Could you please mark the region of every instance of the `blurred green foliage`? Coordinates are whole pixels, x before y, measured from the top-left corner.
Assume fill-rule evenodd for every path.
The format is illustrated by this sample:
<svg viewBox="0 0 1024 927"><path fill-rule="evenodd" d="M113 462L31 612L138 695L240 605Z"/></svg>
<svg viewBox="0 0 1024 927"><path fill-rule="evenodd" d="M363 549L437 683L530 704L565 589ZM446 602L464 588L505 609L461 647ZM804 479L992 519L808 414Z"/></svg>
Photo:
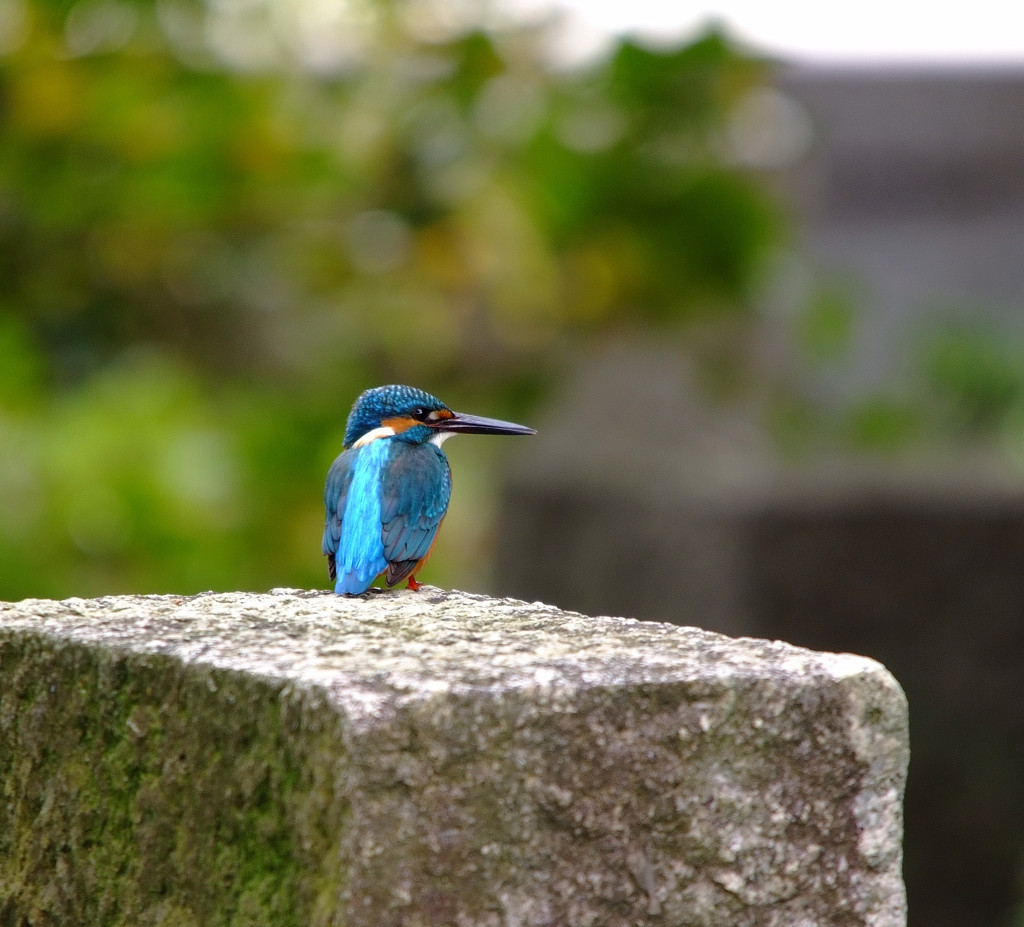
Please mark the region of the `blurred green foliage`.
<svg viewBox="0 0 1024 927"><path fill-rule="evenodd" d="M966 434L990 433L1003 427L1011 413L1024 406L1024 352L1019 340L987 327L961 324L941 326L931 333L922 346L922 366L930 391L937 401L938 413L947 427Z"/></svg>
<svg viewBox="0 0 1024 927"><path fill-rule="evenodd" d="M748 307L761 258L776 235L776 216L755 180L734 167L723 126L738 103L766 78L765 64L740 56L715 32L676 48L652 49L622 41L601 60L570 69L549 52L549 29L506 21L495 6L462 7L424 0L296 4L106 0L0 0L0 598L327 584L319 544L322 476L339 447L347 409L360 389L383 382L409 382L438 392L459 409L509 417L527 415L573 341L635 325L670 325ZM427 581L472 584L488 546L491 507L484 479L456 472L467 507L453 512ZM473 466L490 467L498 451L482 450Z"/></svg>
<svg viewBox="0 0 1024 927"><path fill-rule="evenodd" d="M1010 474L1024 473L1024 342L1010 327L968 307L939 310L924 319L899 355L900 371L872 389L849 389L843 397L812 395L804 384L815 382L805 371L846 359L856 314L856 298L847 291L828 289L811 297L793 326L792 339L799 350L804 383L781 382L768 406L766 423L778 449L791 459L810 459L822 454L880 455L891 463L895 455L912 464L937 453L944 460L981 454Z"/></svg>
<svg viewBox="0 0 1024 927"><path fill-rule="evenodd" d="M824 287L813 293L804 312L797 319L797 340L806 358L825 364L845 356L849 348L854 329L856 314L853 301L846 290L836 287Z"/></svg>

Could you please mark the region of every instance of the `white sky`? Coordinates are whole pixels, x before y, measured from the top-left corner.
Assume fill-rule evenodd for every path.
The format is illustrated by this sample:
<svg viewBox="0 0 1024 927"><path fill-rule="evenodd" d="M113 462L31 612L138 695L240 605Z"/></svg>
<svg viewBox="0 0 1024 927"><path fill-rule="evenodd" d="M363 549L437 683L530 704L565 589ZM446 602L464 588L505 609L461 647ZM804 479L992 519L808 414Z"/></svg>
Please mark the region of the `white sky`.
<svg viewBox="0 0 1024 927"><path fill-rule="evenodd" d="M860 0L856 3L809 2L805 0L720 0L716 3L686 2L682 0L525 0L525 4L535 8L550 6L570 12L581 53L609 32L639 31L642 35L676 37L692 33L711 20L723 23L731 36L758 51L797 61L825 61L854 64L893 63L1024 64L1024 0L981 0L944 4L936 0Z"/></svg>

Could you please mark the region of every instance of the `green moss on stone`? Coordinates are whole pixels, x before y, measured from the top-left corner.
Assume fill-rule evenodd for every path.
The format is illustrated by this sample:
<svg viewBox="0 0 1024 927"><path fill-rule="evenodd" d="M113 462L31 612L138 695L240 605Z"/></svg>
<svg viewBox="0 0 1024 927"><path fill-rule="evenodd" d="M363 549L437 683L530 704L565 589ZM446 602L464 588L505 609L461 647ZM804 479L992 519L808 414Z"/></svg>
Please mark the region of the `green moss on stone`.
<svg viewBox="0 0 1024 927"><path fill-rule="evenodd" d="M346 810L341 793L344 771L337 768L338 718L308 693L284 694L280 682L229 671L212 670L157 656L112 654L29 636L0 643L0 858L4 859L0 891L0 922L15 924L76 924L244 927L325 924L345 884L336 847Z"/></svg>

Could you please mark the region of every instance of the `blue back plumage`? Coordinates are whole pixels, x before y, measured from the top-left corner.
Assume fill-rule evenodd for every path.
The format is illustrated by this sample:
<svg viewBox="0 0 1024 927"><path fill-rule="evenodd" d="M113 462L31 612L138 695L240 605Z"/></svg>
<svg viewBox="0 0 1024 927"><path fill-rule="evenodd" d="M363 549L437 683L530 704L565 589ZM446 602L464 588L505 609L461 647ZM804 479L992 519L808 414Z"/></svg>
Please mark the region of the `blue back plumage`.
<svg viewBox="0 0 1024 927"><path fill-rule="evenodd" d="M402 581L428 553L448 506L451 493L450 471L446 456L432 443L412 443L392 438L381 438L344 451L330 468L325 491L326 516L323 543L337 594L362 595L382 572L389 586Z"/></svg>
<svg viewBox="0 0 1024 927"><path fill-rule="evenodd" d="M381 507L380 478L389 455L390 447L387 441L375 441L366 446L344 452L335 463L341 473L340 478L346 489L334 499L325 498L328 512L334 507L338 534L332 551L336 574L335 591L340 594L362 594L387 567L381 531ZM330 528L325 528L325 542ZM330 493L331 479L326 492Z"/></svg>

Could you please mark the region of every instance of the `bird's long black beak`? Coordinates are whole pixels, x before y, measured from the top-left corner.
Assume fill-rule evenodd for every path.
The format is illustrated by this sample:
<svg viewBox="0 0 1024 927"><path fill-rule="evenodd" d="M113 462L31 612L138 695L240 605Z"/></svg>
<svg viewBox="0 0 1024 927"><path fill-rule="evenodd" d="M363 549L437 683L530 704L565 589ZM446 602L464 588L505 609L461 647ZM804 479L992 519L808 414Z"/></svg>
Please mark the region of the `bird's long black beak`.
<svg viewBox="0 0 1024 927"><path fill-rule="evenodd" d="M476 416L455 412L452 417L439 420L429 424L437 431L456 433L509 435L529 435L537 433L535 429L514 423L500 420Z"/></svg>

